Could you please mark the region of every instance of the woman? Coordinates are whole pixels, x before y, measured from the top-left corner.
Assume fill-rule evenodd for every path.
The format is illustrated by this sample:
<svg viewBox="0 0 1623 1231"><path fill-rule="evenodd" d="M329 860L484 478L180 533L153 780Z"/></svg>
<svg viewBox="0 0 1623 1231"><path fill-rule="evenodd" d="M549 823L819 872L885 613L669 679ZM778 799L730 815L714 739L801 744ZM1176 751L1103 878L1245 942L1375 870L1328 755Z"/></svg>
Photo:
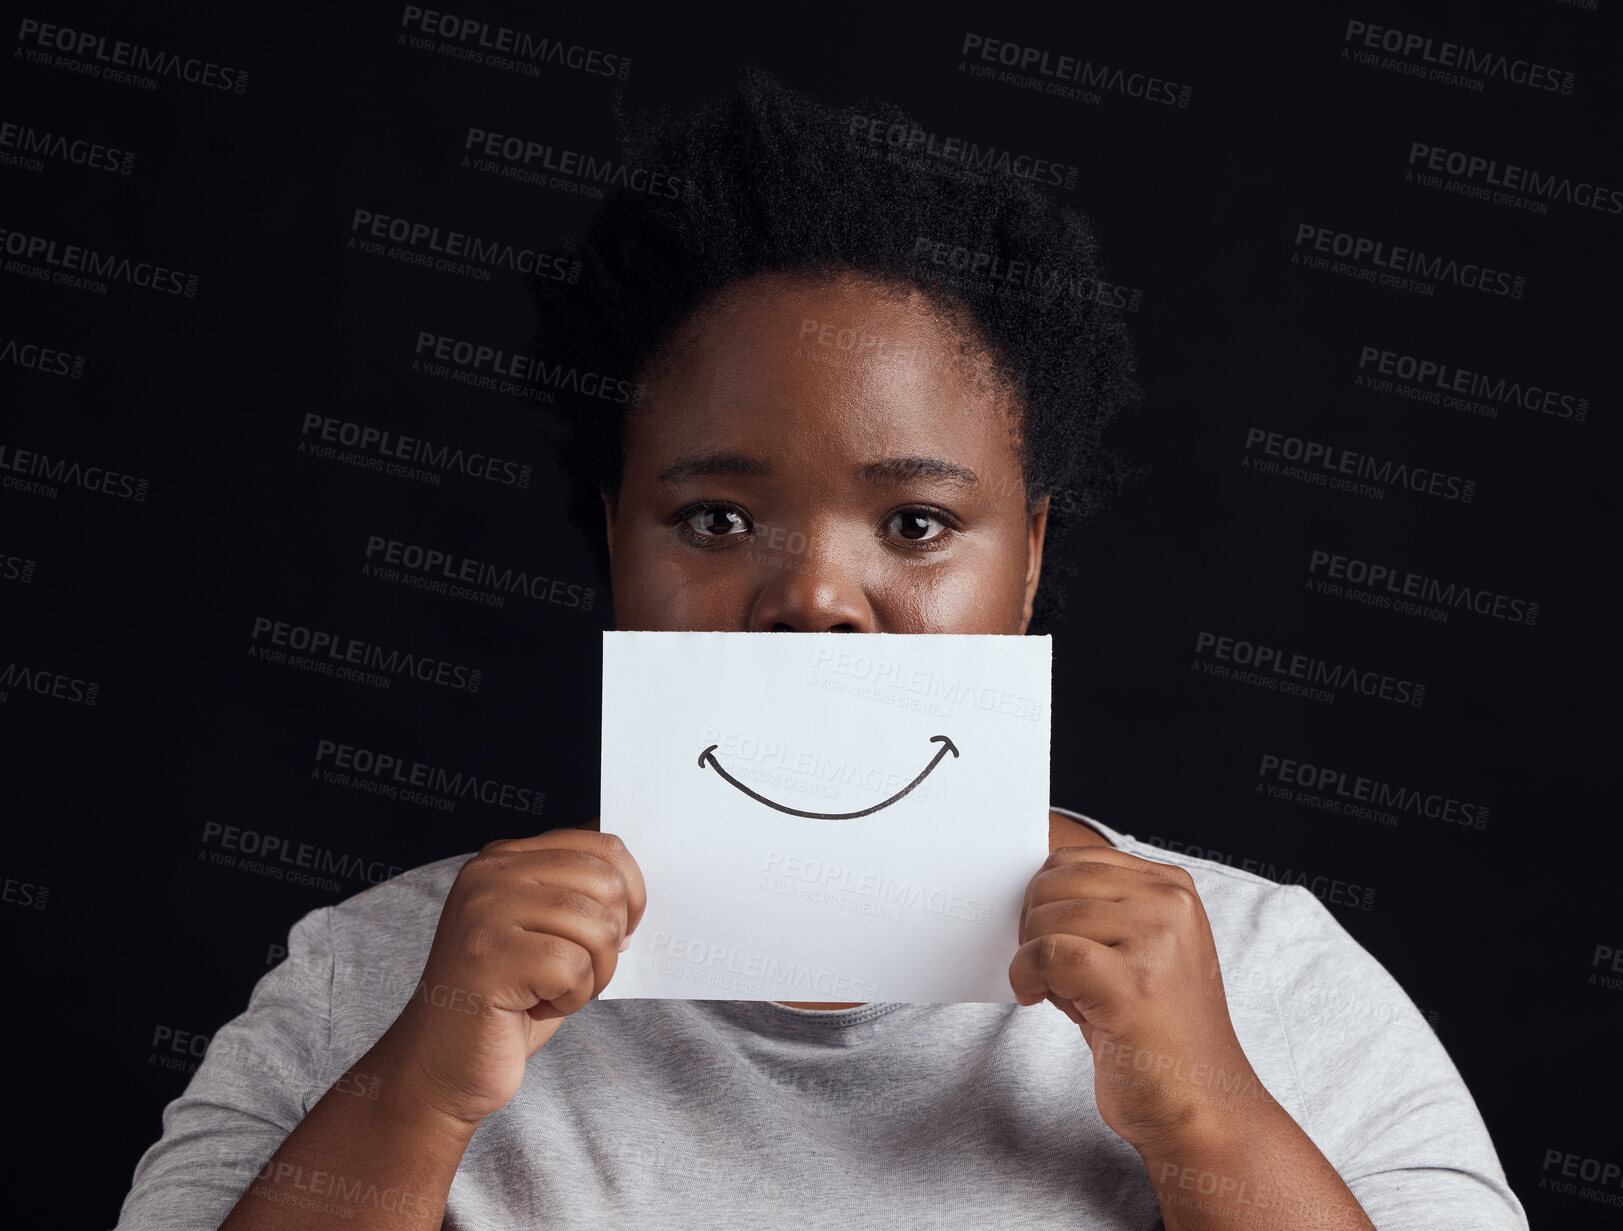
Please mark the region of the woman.
<svg viewBox="0 0 1623 1231"><path fill-rule="evenodd" d="M224 1028L139 1167L119 1227L645 1226L896 1225L897 1219L1001 1227L1525 1228L1474 1104L1443 1050L1401 990L1305 890L1151 848L1073 812L1050 813L1050 858L1030 879L1009 973L1018 1006L598 1001L652 891L625 845L592 824L504 842L423 867L297 923L285 962L261 981L246 1013ZM620 629L1022 633L1057 606L1042 548L1108 494L1118 474L1100 443L1104 425L1135 398L1130 353L1083 220L1019 181L973 181L852 148L853 123L751 72L733 99L679 124L651 125L627 161L665 167L687 190L668 200L625 193L606 202L580 244L579 283L536 288L548 353L637 384L630 406L575 417L563 454L583 511L599 519ZM912 124L882 108L877 123Z"/></svg>

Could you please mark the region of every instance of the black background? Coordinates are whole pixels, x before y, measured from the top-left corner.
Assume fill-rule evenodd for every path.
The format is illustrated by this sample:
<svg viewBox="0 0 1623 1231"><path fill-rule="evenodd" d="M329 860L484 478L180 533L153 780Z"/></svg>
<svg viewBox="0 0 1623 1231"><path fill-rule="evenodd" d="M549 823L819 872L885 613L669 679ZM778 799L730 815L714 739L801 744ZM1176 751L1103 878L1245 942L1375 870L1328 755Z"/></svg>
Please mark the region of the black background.
<svg viewBox="0 0 1623 1231"><path fill-rule="evenodd" d="M1557 1189L1548 1151L1623 1163L1616 1111L1623 990L1596 946L1621 948L1611 646L1620 215L1553 200L1543 215L1404 182L1412 141L1621 187L1615 3L1251 8L1241 20L1197 6L935 6L927 17L824 4L696 16L675 6L606 5L546 11L482 0L450 11L630 57L625 103L682 110L727 91L750 60L836 106L887 98L934 132L1080 167L1063 198L1094 218L1109 273L1142 296L1130 318L1147 402L1110 437L1147 477L1065 549L1079 569L1055 642L1053 800L1156 843L1185 843L1311 886L1426 1012L1471 1087L1534 1226L1612 1226L1623 1209ZM0 557L33 561L30 580L0 579L0 661L99 683L94 707L3 686L7 1024L15 1119L34 1127L11 1174L66 1151L76 1159L73 1193L16 1183L14 1210L110 1227L134 1165L196 1061L179 1032L205 1037L241 1009L296 918L366 888L365 874L324 891L209 861L211 821L400 868L596 814L600 637L613 608L563 507L544 417L522 400L411 371L420 330L524 351L529 313L517 274L476 282L347 248L358 207L547 249L584 223L591 201L462 168L469 126L613 156L615 80L550 65L523 76L401 45L401 6L363 4L340 11L64 5L25 16L247 70L243 93L164 78L154 92L27 60L14 16L0 41L0 119L136 153L127 176L52 157L0 166L0 227L197 273L195 299L114 281L105 296L0 272L0 337L85 357L80 379L0 361L0 442L150 479L144 502L63 486L55 498L0 489ZM313 780L321 738L412 756L546 791L541 819L465 800L445 814ZM290 621L483 668L476 695L404 679L381 691L250 659L255 616ZM307 411L482 450L534 466L523 490L450 475L433 487L299 454ZM592 610L511 595L499 610L361 576L369 534L439 547L598 589ZM1518 300L1444 283L1426 297L1293 264L1303 221L1525 275ZM1203 630L1426 683L1419 709L1343 691L1328 705L1206 676L1193 665ZM1242 469L1252 426L1475 479L1469 504L1393 487L1378 501ZM958 72L966 32L1118 65L1192 87L1186 109L1108 92L1093 106ZM1316 548L1540 603L1536 625L1455 610L1441 623L1311 592L1307 561ZM1587 397L1584 422L1504 404L1493 419L1355 386L1367 345ZM1435 792L1488 808L1483 829L1406 813L1394 827L1257 794L1265 753ZM1350 18L1574 71L1570 95L1492 78L1477 92L1343 59Z"/></svg>

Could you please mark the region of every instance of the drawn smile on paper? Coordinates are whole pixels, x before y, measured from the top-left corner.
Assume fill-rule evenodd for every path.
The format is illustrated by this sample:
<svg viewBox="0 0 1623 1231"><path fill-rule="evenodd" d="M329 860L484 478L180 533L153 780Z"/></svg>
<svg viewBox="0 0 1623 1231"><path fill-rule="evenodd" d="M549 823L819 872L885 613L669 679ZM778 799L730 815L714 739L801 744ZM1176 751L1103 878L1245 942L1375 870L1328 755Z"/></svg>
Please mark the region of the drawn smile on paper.
<svg viewBox="0 0 1623 1231"><path fill-rule="evenodd" d="M698 766L702 769L707 761L721 777L740 791L761 803L786 814L814 819L852 819L870 815L887 807L906 796L928 776L949 750L955 759L961 754L951 739L944 735L932 736L930 742L939 742L943 745L920 773L906 786L888 799L863 810L845 813L822 813L799 810L776 802L754 791L727 772L712 754L718 744L710 744L698 757Z"/></svg>

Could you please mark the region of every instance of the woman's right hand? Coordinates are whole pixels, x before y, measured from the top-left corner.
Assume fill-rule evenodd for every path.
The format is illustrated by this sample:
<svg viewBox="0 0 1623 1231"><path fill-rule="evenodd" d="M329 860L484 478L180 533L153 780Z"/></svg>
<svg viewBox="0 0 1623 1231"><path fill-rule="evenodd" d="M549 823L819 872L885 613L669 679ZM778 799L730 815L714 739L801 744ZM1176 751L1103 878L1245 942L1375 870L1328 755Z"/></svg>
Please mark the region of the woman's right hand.
<svg viewBox="0 0 1623 1231"><path fill-rule="evenodd" d="M472 1125L509 1102L522 1084L527 1059L554 1035L563 1020L604 989L644 912L647 892L639 866L616 835L597 832L595 819L590 827L557 829L529 838L491 842L462 867L446 898L421 981L380 1044L395 1080L405 1080L432 1108Z"/></svg>

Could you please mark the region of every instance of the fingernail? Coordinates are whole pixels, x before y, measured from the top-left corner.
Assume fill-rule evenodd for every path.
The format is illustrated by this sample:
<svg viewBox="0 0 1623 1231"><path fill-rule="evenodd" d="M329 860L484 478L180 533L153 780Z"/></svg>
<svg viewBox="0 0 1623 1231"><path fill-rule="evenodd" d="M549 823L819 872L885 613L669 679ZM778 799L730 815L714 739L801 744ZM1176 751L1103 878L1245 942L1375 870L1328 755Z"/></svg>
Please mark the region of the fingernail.
<svg viewBox="0 0 1623 1231"><path fill-rule="evenodd" d="M631 945L631 940L630 936L626 936L620 943L618 947L618 952L623 953L627 951Z"/></svg>

